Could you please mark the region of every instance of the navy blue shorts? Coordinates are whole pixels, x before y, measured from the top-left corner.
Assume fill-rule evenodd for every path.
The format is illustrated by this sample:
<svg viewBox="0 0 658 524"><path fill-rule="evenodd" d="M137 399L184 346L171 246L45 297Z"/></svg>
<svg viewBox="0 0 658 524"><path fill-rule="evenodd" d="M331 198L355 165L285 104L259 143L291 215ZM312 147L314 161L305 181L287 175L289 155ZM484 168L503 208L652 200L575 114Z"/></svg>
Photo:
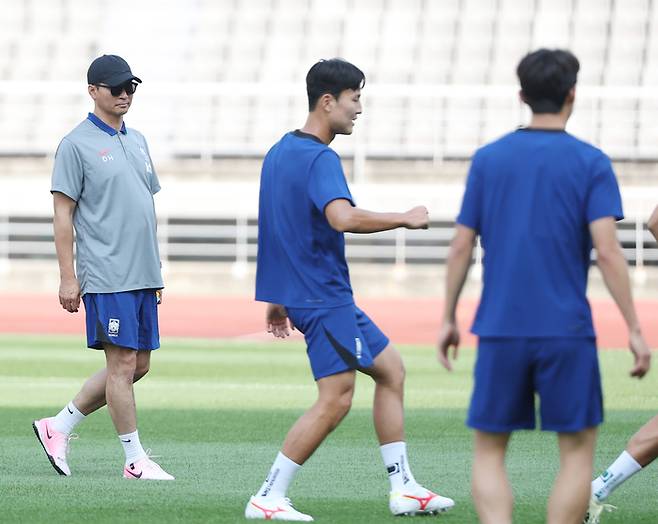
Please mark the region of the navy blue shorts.
<svg viewBox="0 0 658 524"><path fill-rule="evenodd" d="M539 401L539 412L542 430L567 433L576 432L599 425L603 420L603 408L601 384L595 338L480 338L474 374L474 387L467 419L467 426L486 432L505 433L521 429L532 429L536 428L535 395Z"/></svg>
<svg viewBox="0 0 658 524"><path fill-rule="evenodd" d="M110 344L136 350L152 350L160 348L156 294L154 289L147 289L114 293L88 293L83 296L86 313L87 344L89 348L102 349L104 344Z"/></svg>
<svg viewBox="0 0 658 524"><path fill-rule="evenodd" d="M375 358L388 346L389 340L370 318L354 304L326 309L287 308L288 315L297 329L304 334L309 358L314 378L318 379L350 370L366 369L372 366Z"/></svg>

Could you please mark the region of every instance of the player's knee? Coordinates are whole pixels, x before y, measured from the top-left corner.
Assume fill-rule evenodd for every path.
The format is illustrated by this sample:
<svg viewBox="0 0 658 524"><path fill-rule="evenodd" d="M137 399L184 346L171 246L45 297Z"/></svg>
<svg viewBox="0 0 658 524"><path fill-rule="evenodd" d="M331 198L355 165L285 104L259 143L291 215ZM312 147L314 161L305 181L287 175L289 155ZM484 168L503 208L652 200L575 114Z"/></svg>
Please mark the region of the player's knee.
<svg viewBox="0 0 658 524"><path fill-rule="evenodd" d="M353 389L340 394L323 399L321 403L322 409L327 417L331 420L334 427L345 417L351 408L353 393Z"/></svg>
<svg viewBox="0 0 658 524"><path fill-rule="evenodd" d="M342 394L337 400L336 411L340 418L344 417L350 411L352 404L353 394L353 390Z"/></svg>
<svg viewBox="0 0 658 524"><path fill-rule="evenodd" d="M137 367L137 360L135 352L121 349L117 349L107 361L108 376L115 378L127 378L131 379L134 377Z"/></svg>
<svg viewBox="0 0 658 524"><path fill-rule="evenodd" d="M396 364L389 367L386 372L378 382L384 383L387 386L393 389L398 390L403 390L406 374L406 370L401 359Z"/></svg>
<svg viewBox="0 0 658 524"><path fill-rule="evenodd" d="M393 373L393 382L398 388L403 388L406 376L406 369L401 359L399 364L396 368Z"/></svg>
<svg viewBox="0 0 658 524"><path fill-rule="evenodd" d="M352 403L352 399L351 395L349 396L342 396L338 398L332 407L331 414L331 428L333 429L338 426L343 419L349 412L351 408Z"/></svg>

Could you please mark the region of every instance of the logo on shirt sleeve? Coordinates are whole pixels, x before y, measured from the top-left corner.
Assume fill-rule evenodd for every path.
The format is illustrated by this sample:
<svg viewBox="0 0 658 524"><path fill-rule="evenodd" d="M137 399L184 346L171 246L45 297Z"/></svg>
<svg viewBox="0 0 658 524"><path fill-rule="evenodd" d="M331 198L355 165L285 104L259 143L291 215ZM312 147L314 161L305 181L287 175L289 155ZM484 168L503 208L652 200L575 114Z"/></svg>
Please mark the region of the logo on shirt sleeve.
<svg viewBox="0 0 658 524"><path fill-rule="evenodd" d="M112 337L115 337L119 335L120 322L119 319L110 318L109 320L108 327L108 335Z"/></svg>

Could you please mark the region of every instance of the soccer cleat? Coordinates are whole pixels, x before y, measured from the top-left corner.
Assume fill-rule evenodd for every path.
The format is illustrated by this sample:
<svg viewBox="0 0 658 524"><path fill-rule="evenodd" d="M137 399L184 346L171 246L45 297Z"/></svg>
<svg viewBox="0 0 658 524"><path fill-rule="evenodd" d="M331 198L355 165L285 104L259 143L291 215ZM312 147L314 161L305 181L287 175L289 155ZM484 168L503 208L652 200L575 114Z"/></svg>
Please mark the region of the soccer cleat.
<svg viewBox="0 0 658 524"><path fill-rule="evenodd" d="M293 506L289 498L283 497L260 497L252 496L249 501L245 509L245 518L250 519L273 520L296 521L302 521L309 522L314 520L310 515L304 514L296 510Z"/></svg>
<svg viewBox="0 0 658 524"><path fill-rule="evenodd" d="M174 480L175 477L167 473L155 462L147 454L147 456L125 466L123 473L123 477L127 479L152 480Z"/></svg>
<svg viewBox="0 0 658 524"><path fill-rule="evenodd" d="M394 516L408 516L436 514L447 511L455 505L452 499L438 495L429 490L419 485L411 490L403 492L391 492L389 498L389 507Z"/></svg>
<svg viewBox="0 0 658 524"><path fill-rule="evenodd" d="M610 512L617 509L615 506L608 504L603 503L598 501L594 496L590 500L589 507L588 511L582 524L600 524L600 519L601 513L605 511Z"/></svg>
<svg viewBox="0 0 658 524"><path fill-rule="evenodd" d="M52 422L53 418L45 418L33 421L32 427L50 462L55 470L61 475L66 476L70 476L71 472L67 462L67 458L69 449L69 441L78 437L75 434L69 435L56 431L52 426Z"/></svg>

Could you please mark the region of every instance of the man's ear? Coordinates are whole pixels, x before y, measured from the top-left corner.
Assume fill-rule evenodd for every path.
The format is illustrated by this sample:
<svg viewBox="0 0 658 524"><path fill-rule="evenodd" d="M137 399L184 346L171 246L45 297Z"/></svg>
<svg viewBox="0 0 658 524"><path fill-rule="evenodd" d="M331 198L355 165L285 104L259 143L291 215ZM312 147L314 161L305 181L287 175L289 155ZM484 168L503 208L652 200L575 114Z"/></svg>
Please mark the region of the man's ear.
<svg viewBox="0 0 658 524"><path fill-rule="evenodd" d="M96 86L92 85L88 85L88 92L92 99L95 100L96 100L98 89Z"/></svg>
<svg viewBox="0 0 658 524"><path fill-rule="evenodd" d="M575 93L576 89L574 85L569 91L565 100L566 103L573 103L575 99Z"/></svg>
<svg viewBox="0 0 658 524"><path fill-rule="evenodd" d="M328 93L324 93L319 99L318 104L321 109L326 112L330 112L333 108L336 102L336 100L334 96Z"/></svg>

